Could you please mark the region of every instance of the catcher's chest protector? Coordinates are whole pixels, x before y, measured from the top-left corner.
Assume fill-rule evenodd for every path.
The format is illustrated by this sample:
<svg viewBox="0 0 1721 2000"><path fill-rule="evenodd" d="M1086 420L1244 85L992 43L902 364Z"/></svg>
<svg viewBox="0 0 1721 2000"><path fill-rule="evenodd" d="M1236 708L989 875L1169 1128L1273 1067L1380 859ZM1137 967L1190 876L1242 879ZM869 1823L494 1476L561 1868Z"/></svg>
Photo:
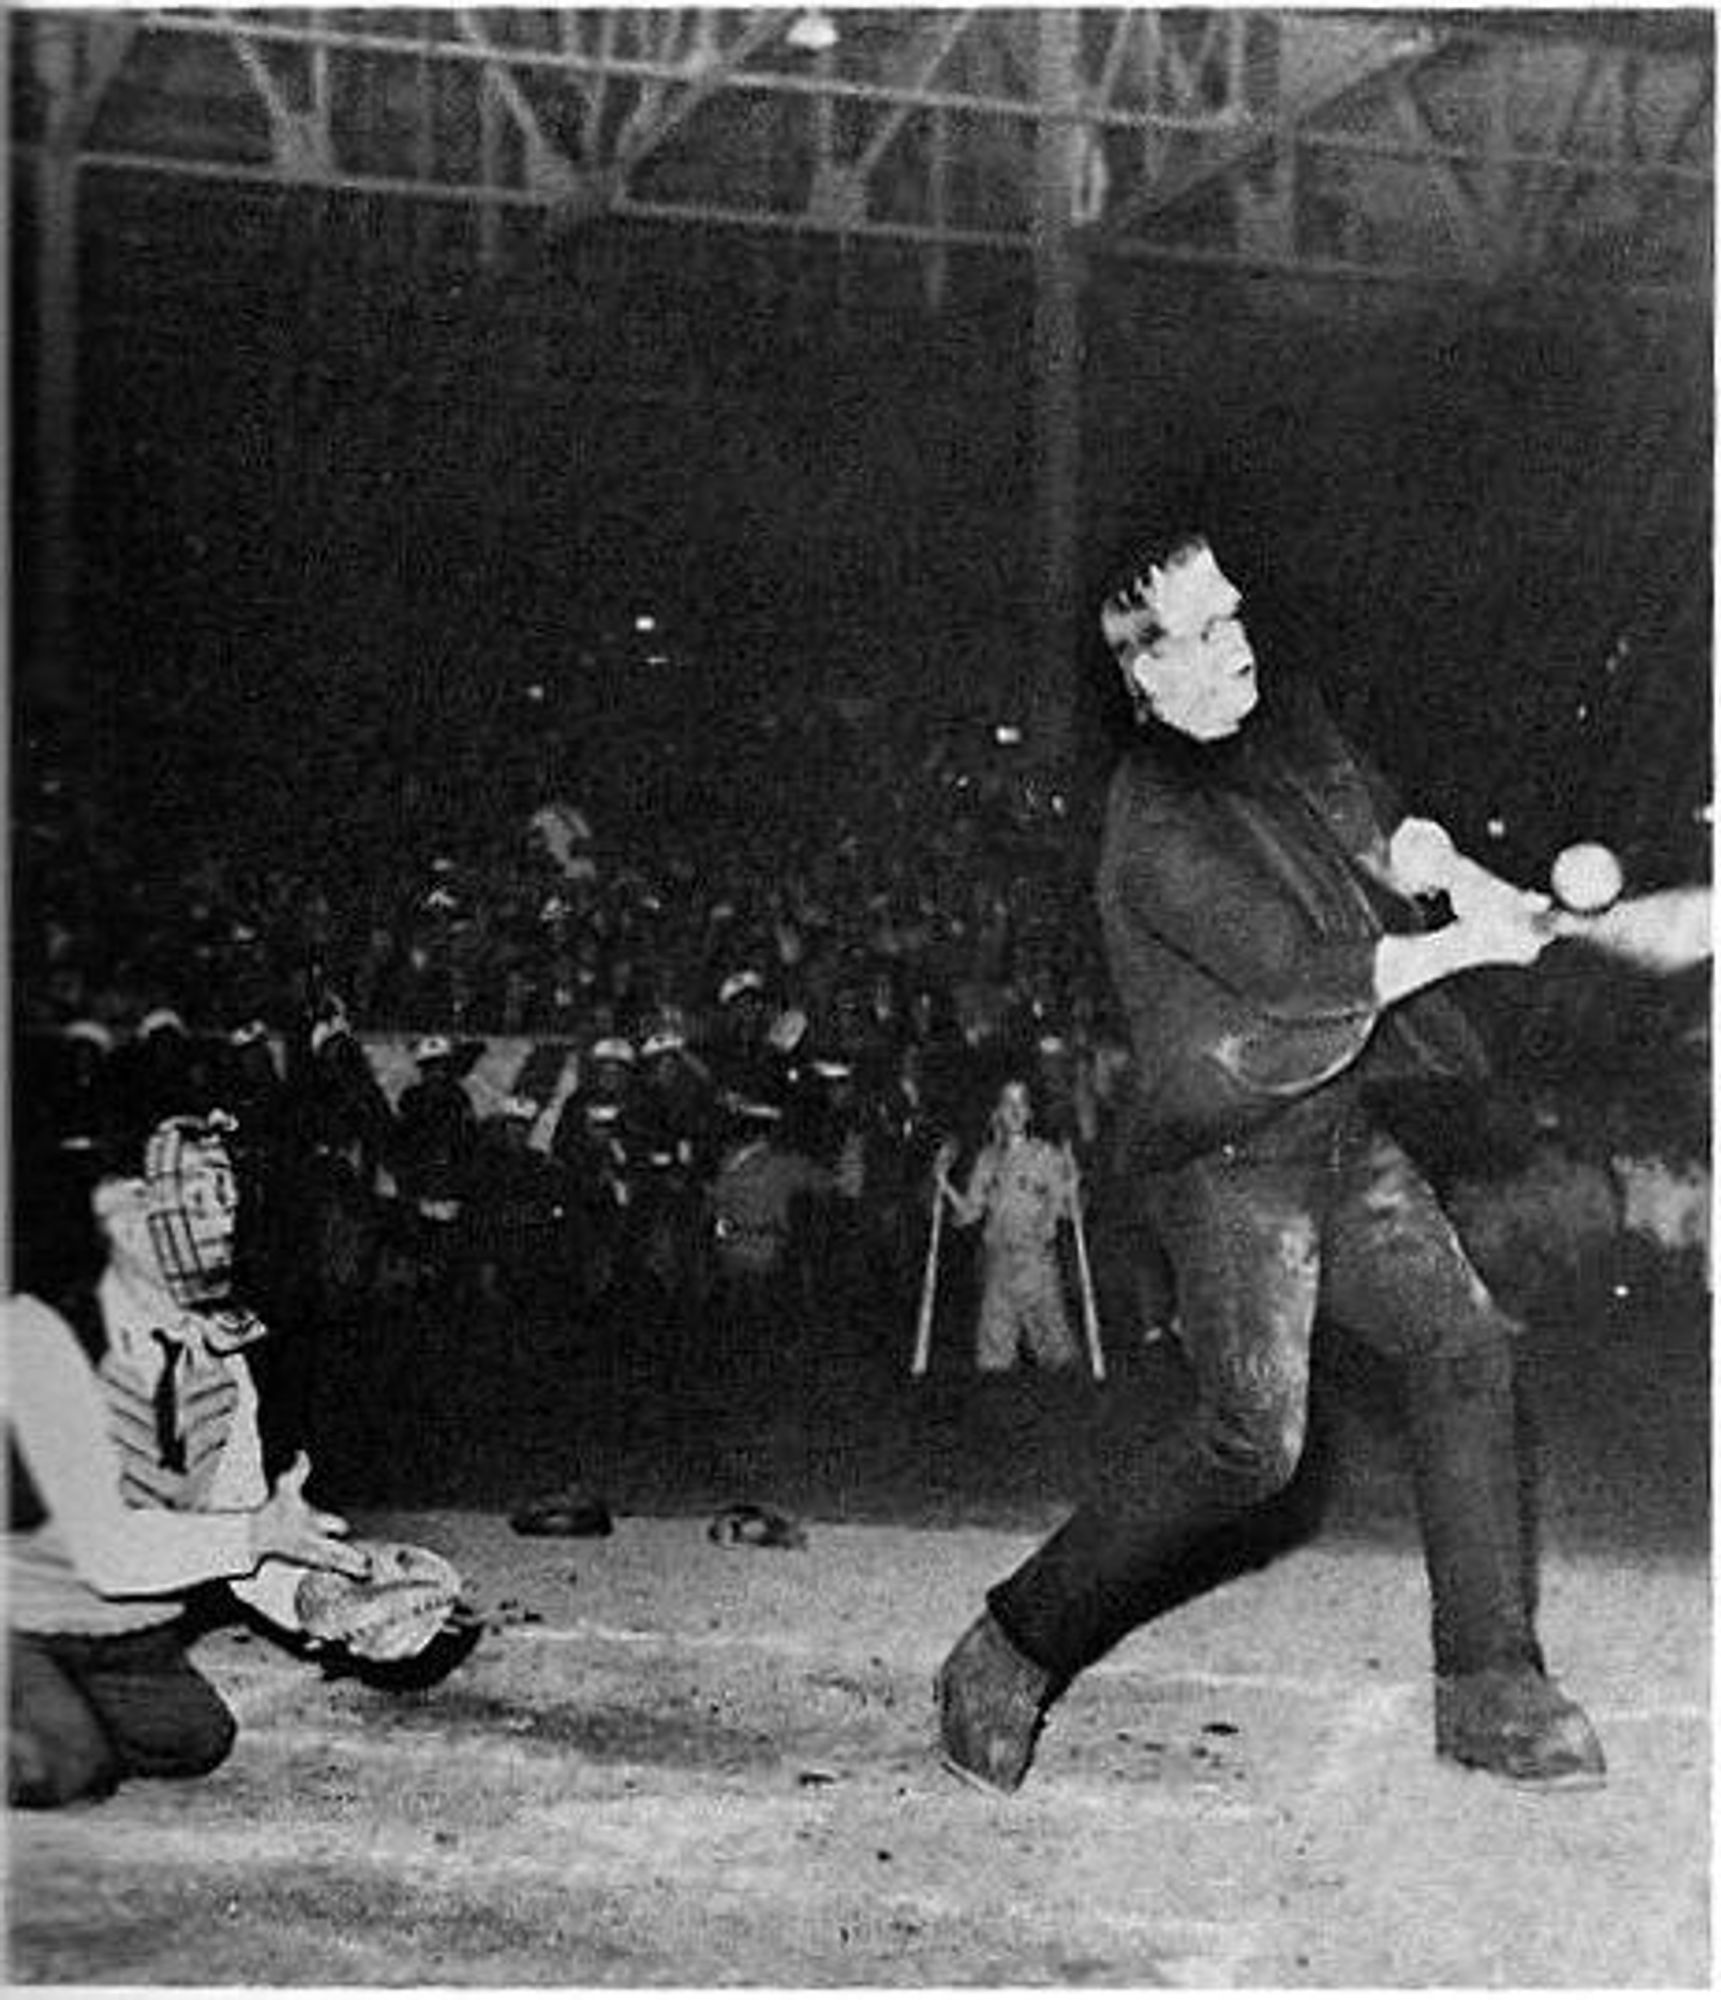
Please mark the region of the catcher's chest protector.
<svg viewBox="0 0 1721 2000"><path fill-rule="evenodd" d="M186 1350L175 1363L174 1385L180 1465L165 1463L158 1439L157 1370L127 1365L110 1351L98 1367L98 1377L108 1404L110 1437L120 1461L122 1497L129 1506L183 1510L204 1507L212 1477L231 1433L238 1397L230 1366L223 1360Z"/></svg>

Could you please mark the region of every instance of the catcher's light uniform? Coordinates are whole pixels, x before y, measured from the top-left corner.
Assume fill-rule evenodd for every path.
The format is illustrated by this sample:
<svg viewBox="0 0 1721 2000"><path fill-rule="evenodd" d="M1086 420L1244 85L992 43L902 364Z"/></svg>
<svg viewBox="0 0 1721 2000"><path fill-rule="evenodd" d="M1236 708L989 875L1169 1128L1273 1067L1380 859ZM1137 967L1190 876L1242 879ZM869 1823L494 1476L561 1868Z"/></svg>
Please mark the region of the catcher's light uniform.
<svg viewBox="0 0 1721 2000"><path fill-rule="evenodd" d="M49 1806L106 1793L127 1776L194 1776L216 1767L231 1749L236 1726L223 1700L187 1658L178 1632L186 1592L218 1580L281 1629L344 1647L359 1659L388 1663L418 1655L448 1624L461 1588L454 1568L429 1550L360 1541L371 1574L361 1580L252 1554L248 1516L267 1496L257 1432L255 1392L244 1359L212 1348L202 1314L163 1315L157 1301L140 1301L111 1270L90 1300L101 1329L78 1329L39 1299L18 1296L4 1306L11 1460L7 1553L10 1691L8 1800L15 1806ZM164 1377L174 1377L177 1448L161 1426Z"/></svg>
<svg viewBox="0 0 1721 2000"><path fill-rule="evenodd" d="M244 1359L210 1347L208 1321L198 1312L163 1313L159 1299L140 1299L110 1270L89 1302L91 1323L78 1327L40 1300L20 1296L5 1307L12 1487L7 1542L10 1689L9 1790L13 1805L50 1805L107 1792L126 1775L195 1775L221 1762L233 1742L234 1721L215 1692L187 1662L177 1634L187 1590L218 1579L278 1625L296 1630L295 1596L303 1570L252 1556L248 1514L267 1497L257 1436L255 1392ZM177 1429L163 1429L164 1383L174 1388Z"/></svg>
<svg viewBox="0 0 1721 2000"><path fill-rule="evenodd" d="M95 1289L68 1296L61 1312L27 1295L4 1306L10 1470L7 1545L9 1803L45 1807L104 1794L128 1776L196 1776L224 1759L236 1733L229 1709L187 1658L178 1628L187 1590L219 1580L279 1627L345 1643L359 1657L392 1661L425 1644L451 1610L459 1582L450 1572L369 1559L370 1575L338 1591L311 1587L324 1573L257 1552L256 1521L270 1494L263 1470L254 1384L242 1352L264 1329L226 1299L236 1194L220 1131L213 1123L174 1119L151 1136L142 1177L105 1181L96 1198L113 1256Z"/></svg>

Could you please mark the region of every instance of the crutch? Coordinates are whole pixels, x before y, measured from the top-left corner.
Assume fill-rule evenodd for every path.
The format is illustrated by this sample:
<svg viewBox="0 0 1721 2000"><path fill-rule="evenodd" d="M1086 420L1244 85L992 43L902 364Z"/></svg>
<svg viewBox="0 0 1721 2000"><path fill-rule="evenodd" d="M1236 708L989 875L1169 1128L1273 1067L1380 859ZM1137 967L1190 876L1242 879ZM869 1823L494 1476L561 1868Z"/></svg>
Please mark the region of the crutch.
<svg viewBox="0 0 1721 2000"><path fill-rule="evenodd" d="M939 1257L945 1202L944 1190L934 1181L934 1206L923 1273L923 1278L911 1372L914 1377L924 1376L928 1370L939 1263Z"/></svg>
<svg viewBox="0 0 1721 2000"><path fill-rule="evenodd" d="M1070 1190L1070 1215L1076 1251L1082 1302L1084 1330L1093 1377L1097 1381L1106 1380L1106 1372L1078 1183L1075 1179L1073 1150L1067 1146L1065 1150L1070 1159L1072 1175Z"/></svg>

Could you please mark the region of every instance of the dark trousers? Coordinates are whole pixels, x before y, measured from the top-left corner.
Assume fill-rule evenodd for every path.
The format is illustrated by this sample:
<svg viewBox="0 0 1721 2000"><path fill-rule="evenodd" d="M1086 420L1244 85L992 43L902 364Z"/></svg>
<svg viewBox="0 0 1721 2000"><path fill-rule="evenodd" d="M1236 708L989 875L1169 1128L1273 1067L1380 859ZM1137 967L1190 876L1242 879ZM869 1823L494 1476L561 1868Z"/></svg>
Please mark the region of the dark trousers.
<svg viewBox="0 0 1721 2000"><path fill-rule="evenodd" d="M216 1768L229 1755L236 1733L235 1719L214 1688L189 1662L177 1625L160 1625L141 1632L106 1636L9 1633L9 1804L15 1808L48 1808L106 1796L127 1777L198 1777Z"/></svg>
<svg viewBox="0 0 1721 2000"><path fill-rule="evenodd" d="M988 1599L994 1617L1023 1654L1064 1683L1141 1623L1182 1599L1216 1543L1289 1482L1303 1450L1308 1413L1310 1341L1317 1313L1401 1367L1416 1495L1433 1600L1433 1655L1442 1675L1540 1660L1533 1634L1533 1554L1519 1477L1511 1321L1493 1300L1428 1184L1393 1140L1358 1116L1338 1134L1325 1161L1264 1161L1221 1152L1150 1180L1150 1217L1174 1268L1182 1337L1196 1375L1196 1397L1187 1416L1143 1445L1111 1490L1102 1490Z"/></svg>

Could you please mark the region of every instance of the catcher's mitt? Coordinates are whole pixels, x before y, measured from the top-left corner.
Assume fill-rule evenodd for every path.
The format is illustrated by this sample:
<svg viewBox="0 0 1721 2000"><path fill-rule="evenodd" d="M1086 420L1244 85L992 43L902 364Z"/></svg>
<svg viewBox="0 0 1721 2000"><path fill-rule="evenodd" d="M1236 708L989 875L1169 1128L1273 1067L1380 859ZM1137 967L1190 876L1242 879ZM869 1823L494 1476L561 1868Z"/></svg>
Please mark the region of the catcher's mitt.
<svg viewBox="0 0 1721 2000"><path fill-rule="evenodd" d="M343 1646L354 1658L375 1662L398 1662L421 1654L450 1623L459 1601L463 1581L454 1566L436 1552L409 1544L379 1541L358 1541L351 1545L369 1557L369 1575L358 1579L328 1570L311 1570L299 1583L295 1603L304 1632L316 1641Z"/></svg>

